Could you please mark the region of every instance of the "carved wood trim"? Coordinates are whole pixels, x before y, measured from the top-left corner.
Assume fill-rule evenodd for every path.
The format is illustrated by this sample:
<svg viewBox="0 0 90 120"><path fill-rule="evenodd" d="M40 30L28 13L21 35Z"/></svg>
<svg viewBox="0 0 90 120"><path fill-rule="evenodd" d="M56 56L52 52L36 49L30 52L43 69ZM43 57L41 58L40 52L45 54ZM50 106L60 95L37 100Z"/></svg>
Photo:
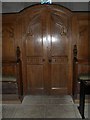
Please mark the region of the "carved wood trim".
<svg viewBox="0 0 90 120"><path fill-rule="evenodd" d="M27 64L43 64L44 61L42 57L29 57L28 55L27 60Z"/></svg>
<svg viewBox="0 0 90 120"><path fill-rule="evenodd" d="M74 45L73 54L74 58L73 58L76 63L77 61L77 45Z"/></svg>
<svg viewBox="0 0 90 120"><path fill-rule="evenodd" d="M68 60L67 56L63 57L52 57L52 64L66 64Z"/></svg>
<svg viewBox="0 0 90 120"><path fill-rule="evenodd" d="M17 62L20 61L20 56L21 52L19 46L17 46L16 52Z"/></svg>

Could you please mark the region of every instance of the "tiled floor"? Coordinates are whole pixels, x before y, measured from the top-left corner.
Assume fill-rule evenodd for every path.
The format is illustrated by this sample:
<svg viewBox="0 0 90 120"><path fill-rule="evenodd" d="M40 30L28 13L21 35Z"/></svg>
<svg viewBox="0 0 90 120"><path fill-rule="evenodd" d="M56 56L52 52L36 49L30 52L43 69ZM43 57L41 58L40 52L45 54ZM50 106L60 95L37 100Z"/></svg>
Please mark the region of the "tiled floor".
<svg viewBox="0 0 90 120"><path fill-rule="evenodd" d="M2 114L3 118L81 118L81 117L78 111L77 107L78 106L74 104L72 99L70 95L69 97L68 95L66 96L26 96L23 101L22 104L4 104L2 108Z"/></svg>

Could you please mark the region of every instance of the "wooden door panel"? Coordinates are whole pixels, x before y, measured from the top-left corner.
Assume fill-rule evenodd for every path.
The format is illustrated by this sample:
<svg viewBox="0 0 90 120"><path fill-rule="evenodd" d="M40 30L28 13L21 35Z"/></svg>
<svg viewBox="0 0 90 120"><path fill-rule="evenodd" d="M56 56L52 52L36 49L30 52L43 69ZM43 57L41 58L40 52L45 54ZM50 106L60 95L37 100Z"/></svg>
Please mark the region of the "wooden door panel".
<svg viewBox="0 0 90 120"><path fill-rule="evenodd" d="M28 93L31 94L42 94L44 91L43 76L43 66L41 65L27 65L27 73L28 87Z"/></svg>
<svg viewBox="0 0 90 120"><path fill-rule="evenodd" d="M56 58L55 56L53 59L52 57L51 70L51 93L54 94L67 94L67 90L68 76L68 72L67 69L68 67L67 64L68 66L67 61L67 56L66 58L62 57L64 58L60 57L62 58L58 57Z"/></svg>
<svg viewBox="0 0 90 120"><path fill-rule="evenodd" d="M53 64L52 66L52 70L51 74L52 72L51 78L52 76L52 90L54 88L58 89L56 88L62 87L60 88L67 87L66 85L67 85L66 79L67 79L66 75L67 77L67 71L62 68L67 66L62 64L57 65L59 64ZM60 71L61 71L61 72L60 73Z"/></svg>
<svg viewBox="0 0 90 120"><path fill-rule="evenodd" d="M26 46L26 63L27 71L26 75L27 73L27 77L28 93L31 94L42 94L44 92L43 77L43 55L44 57L43 52L43 42L42 38L43 40L42 35L42 23L40 15L36 15L34 18L33 16L28 26L27 27L25 42Z"/></svg>
<svg viewBox="0 0 90 120"><path fill-rule="evenodd" d="M27 48L26 46L26 55L29 56L42 56L43 54L43 44L42 37L42 33L41 29L42 31L41 24L40 23L36 23L36 24L30 26L29 31L28 29L26 42L27 46L26 44Z"/></svg>
<svg viewBox="0 0 90 120"><path fill-rule="evenodd" d="M51 13L51 19L52 17L51 22L51 34L52 34L51 38L52 36L51 40L52 38L51 42L51 46L52 56L66 56L68 51L67 50L67 40L66 33L67 32L66 28L67 30L66 25L64 22L66 21L61 18L59 17L61 16L57 16L53 14L53 16ZM67 24L67 21L66 22Z"/></svg>
<svg viewBox="0 0 90 120"><path fill-rule="evenodd" d="M51 48L52 54L52 56L66 56L68 51L67 50L67 38L66 40L65 36L61 36L60 33L60 28L57 24L53 24L56 26L53 26L52 40L52 44L51 42L52 46L52 50ZM55 34L56 33L58 34ZM61 47L60 48L60 46L61 46Z"/></svg>
<svg viewBox="0 0 90 120"><path fill-rule="evenodd" d="M66 34L67 30L66 31L67 27L67 22L66 18L64 21L60 16L57 16L53 14L52 16L51 14L51 19L52 17L51 22L51 57L50 55L51 59L51 94L67 94L68 92L68 45L67 32ZM66 20L66 24L65 22Z"/></svg>

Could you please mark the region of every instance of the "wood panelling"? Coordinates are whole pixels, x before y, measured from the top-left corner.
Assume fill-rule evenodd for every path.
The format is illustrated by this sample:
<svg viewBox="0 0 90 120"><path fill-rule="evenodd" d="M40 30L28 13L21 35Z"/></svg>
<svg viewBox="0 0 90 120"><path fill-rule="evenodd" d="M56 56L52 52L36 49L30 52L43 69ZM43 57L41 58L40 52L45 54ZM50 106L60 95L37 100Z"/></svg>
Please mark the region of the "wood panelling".
<svg viewBox="0 0 90 120"><path fill-rule="evenodd" d="M10 57L15 58L15 45L14 32L14 26L11 24L7 24L9 25L4 24L3 28L3 32L2 36L3 38L3 44L2 45L3 49L2 53L3 52L2 56L4 57L2 58L12 58Z"/></svg>
<svg viewBox="0 0 90 120"><path fill-rule="evenodd" d="M15 27L14 29L15 25L16 16L12 15L5 15L7 16L3 16L2 21L3 19L2 28L2 58L5 59L15 59L16 54L15 51L16 50L15 47Z"/></svg>
<svg viewBox="0 0 90 120"><path fill-rule="evenodd" d="M88 59L88 18L86 13L74 13L60 6L56 5L36 5L22 11L22 12L15 14L9 14L3 15L3 21L2 28L3 28L2 32L3 37L2 42L3 59L15 59L15 52L17 44L20 47L21 51L22 68L23 76L22 74L23 80L23 84L24 94L72 94L73 72L73 47L76 43L78 50L78 58L83 59Z"/></svg>
<svg viewBox="0 0 90 120"><path fill-rule="evenodd" d="M5 65L7 66L2 65L2 75L7 76L17 76L15 75L16 69L14 65L10 66L10 64Z"/></svg>
<svg viewBox="0 0 90 120"><path fill-rule="evenodd" d="M77 69L78 73L78 74L83 73L90 73L90 64L89 59L90 55L89 57L89 50L90 52L89 47L89 25L88 27L89 23L88 14L80 14L82 15L78 15L79 27L79 40L77 42L77 58L82 60L80 61L79 59L78 62L79 60L78 65L78 71ZM79 83L77 83L78 88L77 86L78 90L80 86L79 87ZM76 92L79 93L79 90Z"/></svg>
<svg viewBox="0 0 90 120"><path fill-rule="evenodd" d="M74 30L76 30L75 34L77 32L76 36L77 35L76 37L73 37L77 39L75 40L74 38L74 45L76 45L76 49L78 49L74 51L76 51L76 55L73 57L76 57L76 61L74 58L74 64L73 69L74 67L73 72L73 94L76 100L77 96L78 98L77 94L79 94L80 90L80 85L78 81L78 75L82 73L90 73L90 67L89 62L90 64L89 59L89 38L88 34L89 36L88 32L89 34L89 29L88 25L89 21L88 17L88 13L77 13L76 15L75 13L74 19L76 16L76 19L75 19L77 23L77 25L76 23L77 29Z"/></svg>
<svg viewBox="0 0 90 120"><path fill-rule="evenodd" d="M78 59L88 59L89 57L89 40L88 36L89 38L88 34L89 30L87 29L89 29L88 24L89 23L88 14L79 14L78 17L79 31L79 40L77 42L77 48L78 54L77 55Z"/></svg>
<svg viewBox="0 0 90 120"><path fill-rule="evenodd" d="M89 27L88 28L89 23L88 14L86 13L80 12L82 13L76 13L73 15L72 22L72 37L73 35L72 44L73 45L72 48L76 43L77 47L77 52L78 50L77 57L79 59L88 59L89 57L89 41L88 36L89 38L88 34L89 30L88 31Z"/></svg>

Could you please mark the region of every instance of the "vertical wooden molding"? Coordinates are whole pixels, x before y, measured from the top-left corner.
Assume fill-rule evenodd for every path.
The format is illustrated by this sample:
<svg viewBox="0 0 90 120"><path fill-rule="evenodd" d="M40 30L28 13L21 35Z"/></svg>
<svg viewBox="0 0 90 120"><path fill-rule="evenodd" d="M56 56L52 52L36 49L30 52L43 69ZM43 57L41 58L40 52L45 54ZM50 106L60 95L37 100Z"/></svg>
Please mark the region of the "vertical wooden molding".
<svg viewBox="0 0 90 120"><path fill-rule="evenodd" d="M74 45L73 53L74 59L73 57L74 62L77 62L77 45Z"/></svg>
<svg viewBox="0 0 90 120"><path fill-rule="evenodd" d="M77 41L79 40L79 26L78 19L77 15L73 15L72 20L72 45L76 45L75 44L77 45Z"/></svg>
<svg viewBox="0 0 90 120"><path fill-rule="evenodd" d="M20 52L21 54L19 46L17 46L16 53L17 58L17 62L21 61L20 60Z"/></svg>

